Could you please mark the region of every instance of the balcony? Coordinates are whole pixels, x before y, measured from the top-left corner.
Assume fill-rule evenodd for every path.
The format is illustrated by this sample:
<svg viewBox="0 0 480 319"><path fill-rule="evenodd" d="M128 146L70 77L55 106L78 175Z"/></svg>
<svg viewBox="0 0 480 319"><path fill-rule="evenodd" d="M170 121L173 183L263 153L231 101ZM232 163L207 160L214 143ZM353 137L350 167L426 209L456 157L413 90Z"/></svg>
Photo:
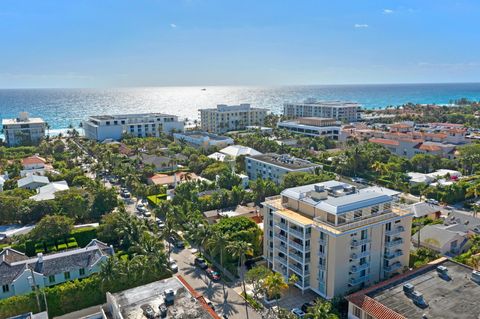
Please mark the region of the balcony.
<svg viewBox="0 0 480 319"><path fill-rule="evenodd" d="M320 264L320 263L316 266L318 266L319 271L325 271L326 269L326 264Z"/></svg>
<svg viewBox="0 0 480 319"><path fill-rule="evenodd" d="M275 233L275 237L280 239L281 240L285 242L287 242L287 238L286 236L279 233Z"/></svg>
<svg viewBox="0 0 480 319"><path fill-rule="evenodd" d="M355 239L351 241L351 246L356 247L369 243L372 240L368 238L360 240Z"/></svg>
<svg viewBox="0 0 480 319"><path fill-rule="evenodd" d="M360 265L355 265L351 266L350 271L352 273L356 273L369 268L369 263L365 263Z"/></svg>
<svg viewBox="0 0 480 319"><path fill-rule="evenodd" d="M318 243L321 245L327 245L327 239L325 238L326 239L319 238Z"/></svg>
<svg viewBox="0 0 480 319"><path fill-rule="evenodd" d="M350 256L350 258L354 260L364 258L362 257L366 257L370 255L370 252L368 251L363 251L365 252L356 253L352 253Z"/></svg>
<svg viewBox="0 0 480 319"><path fill-rule="evenodd" d="M397 226L392 229L385 232L386 235L390 236L395 235L401 233L405 231L405 228L402 226Z"/></svg>
<svg viewBox="0 0 480 319"><path fill-rule="evenodd" d="M303 244L299 244L295 242L291 241L288 242L288 243L290 246L295 248L302 252L306 250L306 249Z"/></svg>
<svg viewBox="0 0 480 319"><path fill-rule="evenodd" d="M319 250L318 255L320 258L326 258L327 257L327 253L325 252L320 252Z"/></svg>
<svg viewBox="0 0 480 319"><path fill-rule="evenodd" d="M398 250L394 252L389 252L384 255L384 258L388 260L398 257L403 256L403 252L402 250Z"/></svg>
<svg viewBox="0 0 480 319"><path fill-rule="evenodd" d="M350 286L355 286L360 284L368 280L370 276L369 275L365 275L360 277L354 278L350 278L348 282Z"/></svg>
<svg viewBox="0 0 480 319"><path fill-rule="evenodd" d="M286 254L287 254L287 247L282 245L277 245L279 246L275 246L276 249Z"/></svg>
<svg viewBox="0 0 480 319"><path fill-rule="evenodd" d="M293 253L288 255L288 256L294 260L303 264L303 262L304 264L303 257ZM305 261L305 263L308 263L309 262L309 258L308 257Z"/></svg>
<svg viewBox="0 0 480 319"><path fill-rule="evenodd" d="M403 240L402 238L399 238L395 239L391 241L385 243L386 248L387 247L391 247L403 244Z"/></svg>
<svg viewBox="0 0 480 319"><path fill-rule="evenodd" d="M282 223L275 223L275 226L283 230L288 231L288 226L286 224Z"/></svg>
<svg viewBox="0 0 480 319"><path fill-rule="evenodd" d="M281 263L281 264L286 265L287 265L287 258L285 257L281 257L278 256L274 257L274 260Z"/></svg>
<svg viewBox="0 0 480 319"><path fill-rule="evenodd" d="M303 231L301 231L291 228L289 228L289 233L292 234L300 239L302 239L303 241L304 235Z"/></svg>
<svg viewBox="0 0 480 319"><path fill-rule="evenodd" d="M307 272L304 273L303 269L297 266L293 265L289 265L289 269L290 269L299 275L302 276L305 274L306 275L309 273Z"/></svg>
<svg viewBox="0 0 480 319"><path fill-rule="evenodd" d="M396 262L394 263L389 266L384 267L384 271L387 272L392 272L402 267L402 264L400 262Z"/></svg>

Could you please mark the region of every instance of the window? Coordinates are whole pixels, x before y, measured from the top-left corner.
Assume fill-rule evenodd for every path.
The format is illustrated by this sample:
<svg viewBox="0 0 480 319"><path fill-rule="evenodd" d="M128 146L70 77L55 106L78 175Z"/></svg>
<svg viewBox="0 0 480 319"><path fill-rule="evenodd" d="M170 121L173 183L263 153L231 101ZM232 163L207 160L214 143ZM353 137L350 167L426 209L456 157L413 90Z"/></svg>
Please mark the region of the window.
<svg viewBox="0 0 480 319"><path fill-rule="evenodd" d="M361 246L361 252L365 252L367 249L367 245L365 244Z"/></svg>
<svg viewBox="0 0 480 319"><path fill-rule="evenodd" d="M337 225L340 225L346 223L346 216L344 215L338 215L337 218Z"/></svg>
<svg viewBox="0 0 480 319"><path fill-rule="evenodd" d="M355 306L353 306L353 315L359 318L361 318L362 310L359 308Z"/></svg>
<svg viewBox="0 0 480 319"><path fill-rule="evenodd" d="M70 272L64 272L64 276L65 280L69 280L70 278Z"/></svg>
<svg viewBox="0 0 480 319"><path fill-rule="evenodd" d="M355 220L363 218L362 217L362 210L356 210L354 213L354 218Z"/></svg>
<svg viewBox="0 0 480 319"><path fill-rule="evenodd" d="M84 268L80 268L79 270L79 274L80 276L84 276L85 274L85 269Z"/></svg>
<svg viewBox="0 0 480 319"><path fill-rule="evenodd" d="M6 284L2 286L2 290L4 294L5 293L9 292L9 286L10 285Z"/></svg>
<svg viewBox="0 0 480 319"><path fill-rule="evenodd" d="M47 278L49 278L49 283L54 283L55 281L55 275L51 275Z"/></svg>
<svg viewBox="0 0 480 319"><path fill-rule="evenodd" d="M371 210L371 214L373 215L377 214L379 210L379 206L377 204L376 206L372 206Z"/></svg>
<svg viewBox="0 0 480 319"><path fill-rule="evenodd" d="M366 230L362 230L361 233L361 238L362 240L367 238L368 231Z"/></svg>
<svg viewBox="0 0 480 319"><path fill-rule="evenodd" d="M373 316L372 316L368 314L367 313L365 319L374 319Z"/></svg>

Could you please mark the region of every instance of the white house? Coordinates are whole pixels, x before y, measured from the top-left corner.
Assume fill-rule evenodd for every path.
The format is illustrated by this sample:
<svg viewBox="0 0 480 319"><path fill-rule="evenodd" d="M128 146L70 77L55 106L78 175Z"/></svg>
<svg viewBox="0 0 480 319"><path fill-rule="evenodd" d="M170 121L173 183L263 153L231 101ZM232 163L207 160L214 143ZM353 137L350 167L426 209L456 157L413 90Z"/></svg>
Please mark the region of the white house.
<svg viewBox="0 0 480 319"><path fill-rule="evenodd" d="M36 284L40 288L51 286L72 280L84 278L100 271L101 265L110 256L114 253L113 249L104 243L94 239L85 247L53 254L45 255L39 254L35 257L29 257L22 253L10 248L3 249L0 253L0 284L2 287L0 290L0 299L32 292L32 284Z"/></svg>
<svg viewBox="0 0 480 319"><path fill-rule="evenodd" d="M222 149L218 152L209 155L208 157L223 162L229 160L235 160L237 157L242 156L254 156L263 154L259 152L252 148L246 146L238 145L231 145Z"/></svg>
<svg viewBox="0 0 480 319"><path fill-rule="evenodd" d="M417 247L419 237L421 246L429 248L443 255L454 256L464 252L468 249L468 238L465 232L454 230L455 225L446 226L444 225L426 225L420 230L420 234L417 233L412 236L412 242Z"/></svg>
<svg viewBox="0 0 480 319"><path fill-rule="evenodd" d="M37 175L27 175L26 177L22 178L17 181L17 184L19 188L29 189L31 190L39 188L48 184L49 184L49 180L48 177Z"/></svg>
<svg viewBox="0 0 480 319"><path fill-rule="evenodd" d="M60 181L56 182L53 182L41 187L37 189L37 194L29 198L33 200L36 201L50 200L55 198L55 193L60 191L64 191L69 189L69 187L66 181Z"/></svg>
<svg viewBox="0 0 480 319"><path fill-rule="evenodd" d="M195 147L207 148L212 147L220 147L222 148L234 144L234 140L232 138L204 132L200 131L189 131L182 133L174 133L173 135L176 142L184 142Z"/></svg>

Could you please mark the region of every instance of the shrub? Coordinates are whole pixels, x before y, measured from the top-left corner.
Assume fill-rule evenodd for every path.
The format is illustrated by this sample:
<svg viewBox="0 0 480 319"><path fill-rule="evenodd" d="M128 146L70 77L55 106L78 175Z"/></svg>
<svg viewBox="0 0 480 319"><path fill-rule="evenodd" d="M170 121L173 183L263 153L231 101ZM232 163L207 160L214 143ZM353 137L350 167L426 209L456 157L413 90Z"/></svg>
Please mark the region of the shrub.
<svg viewBox="0 0 480 319"><path fill-rule="evenodd" d="M59 246L58 244L57 250L61 251L62 250L66 250L67 248L67 244L60 244Z"/></svg>
<svg viewBox="0 0 480 319"><path fill-rule="evenodd" d="M75 241L73 242L69 242L67 245L68 248L77 248L78 246L77 242Z"/></svg>
<svg viewBox="0 0 480 319"><path fill-rule="evenodd" d="M245 298L245 292L242 292L241 295L242 297L246 299L246 300L255 310L259 311L263 309L263 305L259 302L256 300L251 296L247 294Z"/></svg>
<svg viewBox="0 0 480 319"><path fill-rule="evenodd" d="M31 240L27 240L25 243L25 254L28 256L34 256L35 254L36 246L35 248L35 243Z"/></svg>
<svg viewBox="0 0 480 319"><path fill-rule="evenodd" d="M96 238L96 228L94 227L86 227L84 228L74 229L71 234L75 239L79 247L84 247L94 239Z"/></svg>

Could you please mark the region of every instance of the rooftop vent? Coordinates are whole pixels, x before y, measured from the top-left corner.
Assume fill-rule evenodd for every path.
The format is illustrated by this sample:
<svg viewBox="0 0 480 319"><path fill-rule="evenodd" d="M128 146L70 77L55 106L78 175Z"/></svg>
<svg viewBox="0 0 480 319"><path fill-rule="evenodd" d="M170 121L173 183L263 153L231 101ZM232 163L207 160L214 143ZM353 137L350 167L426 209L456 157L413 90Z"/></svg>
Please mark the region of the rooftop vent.
<svg viewBox="0 0 480 319"><path fill-rule="evenodd" d="M448 273L448 268L444 266L438 266L436 269L439 274L444 274L444 275Z"/></svg>
<svg viewBox="0 0 480 319"><path fill-rule="evenodd" d="M410 283L407 283L403 285L403 291L407 294L412 294L414 291L414 285Z"/></svg>
<svg viewBox="0 0 480 319"><path fill-rule="evenodd" d="M480 271L474 270L473 270L471 274L471 277L472 281L476 282L476 283L480 284Z"/></svg>

